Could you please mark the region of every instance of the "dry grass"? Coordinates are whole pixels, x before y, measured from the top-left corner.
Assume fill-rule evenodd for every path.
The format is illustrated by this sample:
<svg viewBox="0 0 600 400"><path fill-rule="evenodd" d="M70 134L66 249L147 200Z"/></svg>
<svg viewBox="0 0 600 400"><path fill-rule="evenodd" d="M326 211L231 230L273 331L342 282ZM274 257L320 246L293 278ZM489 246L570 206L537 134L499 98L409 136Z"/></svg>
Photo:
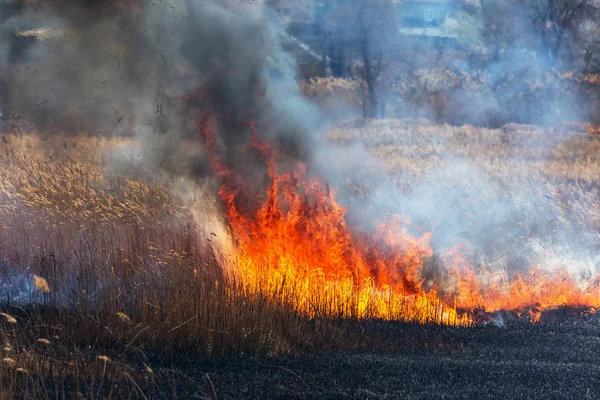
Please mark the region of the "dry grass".
<svg viewBox="0 0 600 400"><path fill-rule="evenodd" d="M597 172L600 168L600 137L597 133L597 127L590 124L568 124L546 128L514 124L506 125L496 130L467 125L462 127L432 125L425 120L404 119L400 120L366 121L350 121L331 131L329 136L332 141L339 144L362 143L374 155L385 162L386 169L395 176L405 175L400 184L414 182L437 170L443 170L453 159L462 158L483 171L499 183L508 186L510 178L517 176L527 179L546 180L545 185L552 192L557 191L565 195L596 195L600 177ZM588 185L592 190L587 194L579 190L572 190L575 186ZM588 207L587 211L593 212L595 207ZM599 222L596 216L592 221Z"/></svg>
<svg viewBox="0 0 600 400"><path fill-rule="evenodd" d="M422 116L441 124L446 123L454 125L475 124L483 126L499 126L506 123L515 122L535 124L581 118L597 122L599 76L578 74L571 72L562 73L555 70L538 73L523 71L497 74L484 70L463 71L441 67L433 69L415 69L408 72L404 66L390 65L384 75L381 91L385 107L385 118L398 118ZM303 92L331 116L343 119L362 114L367 87L355 78L316 78L300 84Z"/></svg>
<svg viewBox="0 0 600 400"><path fill-rule="evenodd" d="M369 317L369 307L380 307L372 302L389 302L389 318L398 318L411 310L413 321L456 323L435 301L387 296L363 286L359 300L352 285L329 286L319 274L301 282L315 286L310 298L299 299L294 276L266 274L268 282L255 275L252 282L234 272L239 268L227 249L231 245L224 230L215 220L208 201L190 202L174 195L178 187L167 179L140 177L125 167L117 171L111 156L132 145L131 140L117 139L42 137L5 135L0 143L0 288L2 307L0 330L4 361L0 366L4 396L64 397L80 391L85 397L143 397L142 392L158 390L145 352L159 351L162 355L189 353L201 355L294 353L305 349L358 348L375 345L364 331L351 329L358 316ZM302 302L310 312L299 315L297 305ZM358 312L358 304L368 307Z"/></svg>
<svg viewBox="0 0 600 400"><path fill-rule="evenodd" d="M379 346L383 339L356 328L356 317L371 317L369 307L380 310L385 307L375 302L388 302L389 318L407 318L423 322L457 323L434 300L422 299L422 304L388 292L387 297L366 286L360 293L373 298L358 300L354 287L328 284L317 275L309 280L281 272L267 275L271 281L244 282L236 273L236 261L226 255L231 244L222 230L212 229L220 223L209 220L211 203L190 204L178 196L172 183L159 177L145 178L114 169L110 155L133 144L126 139L68 138L6 135L0 143L0 277L3 308L0 317L0 340L3 346L0 373L4 397L31 395L39 397L64 397L79 392L88 397L143 397L143 393L155 392L172 398L171 390L163 388L146 354L157 350L164 355L188 352L207 355L292 353L309 349L358 349ZM497 184L511 187L511 176L536 183L522 188L524 197L556 196L558 209L567 210L567 219L556 226L573 230L600 226L599 162L600 140L591 126L576 125L542 129L514 125L495 130L471 127L443 127L401 120L347 124L331 132L330 139L341 144L360 141L385 164L395 185L409 193L412 183L447 165L449 153L471 160ZM481 208L491 199L474 195L463 199L472 208ZM298 285L311 284L311 298L297 299ZM546 219L548 210L531 210L530 220ZM301 302L309 312L301 315L296 311Z"/></svg>

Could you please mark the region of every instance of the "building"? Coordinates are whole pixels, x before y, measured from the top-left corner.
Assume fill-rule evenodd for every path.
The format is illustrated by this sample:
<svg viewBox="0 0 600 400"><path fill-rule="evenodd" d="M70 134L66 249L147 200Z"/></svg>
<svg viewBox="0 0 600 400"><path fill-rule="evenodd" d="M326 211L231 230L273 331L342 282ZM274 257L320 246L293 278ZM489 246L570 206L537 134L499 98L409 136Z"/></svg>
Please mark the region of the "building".
<svg viewBox="0 0 600 400"><path fill-rule="evenodd" d="M444 22L447 18L457 14L459 10L459 5L456 1L448 0L406 0L399 4L399 10L400 24L406 28L415 28L438 27L442 26Z"/></svg>
<svg viewBox="0 0 600 400"><path fill-rule="evenodd" d="M420 46L423 50L435 51L456 50L460 48L457 31L453 29L453 25L451 21L456 20L459 14L463 9L463 3L455 0L407 0L398 5L399 17L399 33L408 41L412 41L414 45Z"/></svg>

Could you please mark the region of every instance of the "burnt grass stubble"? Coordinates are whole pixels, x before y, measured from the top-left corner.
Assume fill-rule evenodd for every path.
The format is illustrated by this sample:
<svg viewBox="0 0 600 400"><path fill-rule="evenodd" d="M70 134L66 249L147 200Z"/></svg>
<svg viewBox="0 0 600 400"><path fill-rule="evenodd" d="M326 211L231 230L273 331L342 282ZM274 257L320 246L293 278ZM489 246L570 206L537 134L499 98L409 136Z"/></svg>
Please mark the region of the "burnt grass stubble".
<svg viewBox="0 0 600 400"><path fill-rule="evenodd" d="M586 310L567 308L543 312L541 323L533 323L510 312L489 315L489 320L468 328L416 324L394 321L342 319L331 322L356 339L350 343L305 345L285 354L225 352L210 355L195 348L193 343L161 346L148 336L138 334L117 336L118 325L103 328L97 316L84 315L46 306L16 307L4 304L0 309L19 319L21 341L29 344L39 360L54 364L55 373L39 376L29 372L0 378L4 384L12 382L11 397L78 398L434 398L557 398L589 399L600 398L600 318ZM56 336L50 346L35 340L40 337L51 337L52 324L60 320L64 338ZM83 369L61 376L61 360L76 360L64 368ZM2 329L14 329L2 320ZM320 321L309 320L316 328ZM90 329L96 322L98 329Z"/></svg>
<svg viewBox="0 0 600 400"><path fill-rule="evenodd" d="M93 288L100 279L104 284L105 297L77 296L72 308L52 308L52 299L62 293L56 288L78 271L58 269L51 274L55 259L39 262L35 254L19 253L23 269L48 278L51 294L34 293L34 298L46 305L0 306L16 323L0 315L0 333L7 342L1 343L0 398L78 398L142 398L573 398L600 398L600 318L583 310L565 309L543 312L541 323L533 324L510 313L493 315L471 329L392 322L333 318L307 319L294 314L287 303L273 304L258 293L236 292L229 298L221 285L217 288L210 268L196 280L189 279L192 266L203 265L202 252L189 244L205 242L187 229L172 230L167 217L149 210L177 209L164 189L142 185L124 186L121 180L98 180L97 165L31 160L8 153L4 164L7 183L30 203L43 205L35 209L21 204L9 221L28 221L9 228L5 237L16 241L18 249L31 249L34 242L45 249L62 247L88 257L80 265L104 265L104 253L92 250L107 247L113 253L115 274L109 269L82 269L79 289ZM585 196L595 196L598 136L579 134L550 157L545 149L532 151L531 162L552 158L548 172L559 185L563 193L575 193L580 215L568 220L595 223L597 203ZM373 152L386 159L400 161L394 168L404 170L407 165L417 165L421 155L397 146L384 146L386 140L402 140L402 121L371 125L370 130L340 131L335 134L345 140L352 137L372 139ZM81 230L55 223L65 217L45 217L43 204L64 204L63 214L77 223L81 211L74 206L74 198L86 198L86 209L99 209L109 222L102 226L108 234L97 236L98 243L76 240ZM480 163L500 153L494 144L506 131L447 127L442 131L458 149L467 149ZM156 270L165 274L156 292L166 299L158 311L128 304L134 300L123 299L119 281L133 275L146 291L139 289L144 301L153 299ZM404 130L418 133L416 148L439 155L430 159L434 169L444 149L437 145L428 146L425 140L437 127ZM151 242L180 254L189 253L189 258L174 262L149 248ZM125 263L121 247L143 257L139 264ZM108 201L112 192L128 194L135 201ZM68 147L70 159L75 151L90 154L82 138L76 147ZM155 253L170 264L162 269L151 259ZM500 168L499 177L513 162L491 163ZM131 315L131 321L122 321L115 314L122 311ZM194 305L205 311L193 322ZM123 225L123 220L137 221L139 215L143 222ZM75 194L62 188L69 186L80 190ZM123 205L133 203L139 206L133 211ZM533 134L543 136L545 131L537 128ZM65 266L71 252L63 252ZM66 153L61 140L55 146ZM25 176L28 187L18 184ZM74 181L83 181L84 185L69 185ZM142 234L141 226L153 226ZM95 188L93 197L88 188Z"/></svg>

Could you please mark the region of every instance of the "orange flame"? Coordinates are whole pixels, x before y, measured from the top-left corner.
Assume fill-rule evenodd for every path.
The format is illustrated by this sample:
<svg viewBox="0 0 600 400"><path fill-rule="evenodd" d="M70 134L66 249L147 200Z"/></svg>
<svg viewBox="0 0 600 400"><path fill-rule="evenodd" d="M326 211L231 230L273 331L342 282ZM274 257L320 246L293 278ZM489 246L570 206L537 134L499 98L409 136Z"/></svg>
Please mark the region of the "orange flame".
<svg viewBox="0 0 600 400"><path fill-rule="evenodd" d="M478 272L466 258L462 250L457 246L445 255L446 264L450 265L449 272L450 282L455 286L451 292L455 294L456 307L467 310L481 309L489 313L501 310L511 310L519 313L528 312L534 322L539 320L541 311L564 306L589 308L595 309L600 307L600 283L597 278L578 282L576 277L563 270L545 270L539 266L532 266L527 272L510 275L505 271L499 271L493 274L483 269Z"/></svg>
<svg viewBox="0 0 600 400"><path fill-rule="evenodd" d="M432 256L428 235L419 238L411 237L403 228L399 217L381 224L374 234L359 241L346 224L346 209L337 203L334 194L322 180L312 177L305 164L297 162L293 171L280 174L277 170L276 155L271 145L259 138L255 126L251 124L252 133L251 149L260 153L265 161L269 184L264 198L253 211L240 211L239 202L243 197L244 187L234 171L217 157L215 140L210 119L200 118L199 130L209 158L218 177L222 183L219 193L232 234L239 249L238 260L238 272L246 284L263 291L277 292L276 296L288 298L297 310L311 315L322 314L341 316L390 318L457 324L469 324L468 317L458 315L452 308L444 306L435 290L428 293L423 289L421 274L424 258Z"/></svg>
<svg viewBox="0 0 600 400"><path fill-rule="evenodd" d="M527 316L537 323L543 310L563 305L600 307L600 288L597 281L591 282L583 290L567 272L549 273L535 267L526 274L510 276L504 272L476 271L458 245L442 257L447 268L432 287L424 287L424 262L433 258L429 233L419 237L410 236L404 228L409 221L395 217L379 225L375 232L368 235L357 235L346 225L346 208L337 203L334 194L322 180L311 176L306 165L297 161L292 172L279 173L275 152L270 144L259 137L254 124L250 124L252 135L250 150L259 152L265 161L266 173L270 183L257 207L249 211L241 206L248 183L244 181L216 155L215 139L210 118L200 118L199 130L209 158L222 185L219 191L233 238L238 247L237 272L246 285L290 304L298 311L311 316L318 315L396 319L457 325L471 325L476 309L491 313L501 310L510 310Z"/></svg>

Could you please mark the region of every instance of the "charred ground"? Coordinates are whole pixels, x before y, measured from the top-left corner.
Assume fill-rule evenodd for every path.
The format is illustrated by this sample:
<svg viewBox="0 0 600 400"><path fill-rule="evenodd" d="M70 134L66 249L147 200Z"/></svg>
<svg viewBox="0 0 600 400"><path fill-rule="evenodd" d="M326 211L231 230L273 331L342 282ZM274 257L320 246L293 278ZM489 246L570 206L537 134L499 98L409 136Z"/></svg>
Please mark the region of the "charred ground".
<svg viewBox="0 0 600 400"><path fill-rule="evenodd" d="M93 347L72 337L53 338L47 342L34 339L44 328L29 325L24 343L30 340L28 352L40 365L49 364L52 373L42 375L3 367L3 383L11 382L9 396L35 393L42 397L70 397L79 393L86 397L123 398L220 398L225 399L282 398L351 398L378 399L383 398L448 399L485 398L593 399L599 397L600 323L597 316L570 309L544 323L534 325L510 314L497 315L495 323L466 329L408 324L398 322L337 320L332 323L352 337L353 344L342 351L350 342L328 343L296 349L287 355L261 354L232 354L209 358L197 352L145 347L143 340L107 341L103 334L96 335ZM38 312L57 318L60 313L32 309L15 313L21 322L26 315L40 323ZM311 321L312 328L317 332L319 321ZM87 316L74 317L85 325Z"/></svg>
<svg viewBox="0 0 600 400"><path fill-rule="evenodd" d="M396 323L368 323L363 326L372 334L398 340L394 350L372 350L337 352L326 352L316 355L267 359L243 359L232 362L228 361L191 367L188 374L196 375L200 372L208 374L224 398L412 398L419 399L442 398L453 399L476 398L574 398L594 398L598 397L598 320L536 326L520 323L504 328L489 326L470 330L435 327L408 326ZM205 388L203 394L210 396L210 391Z"/></svg>

